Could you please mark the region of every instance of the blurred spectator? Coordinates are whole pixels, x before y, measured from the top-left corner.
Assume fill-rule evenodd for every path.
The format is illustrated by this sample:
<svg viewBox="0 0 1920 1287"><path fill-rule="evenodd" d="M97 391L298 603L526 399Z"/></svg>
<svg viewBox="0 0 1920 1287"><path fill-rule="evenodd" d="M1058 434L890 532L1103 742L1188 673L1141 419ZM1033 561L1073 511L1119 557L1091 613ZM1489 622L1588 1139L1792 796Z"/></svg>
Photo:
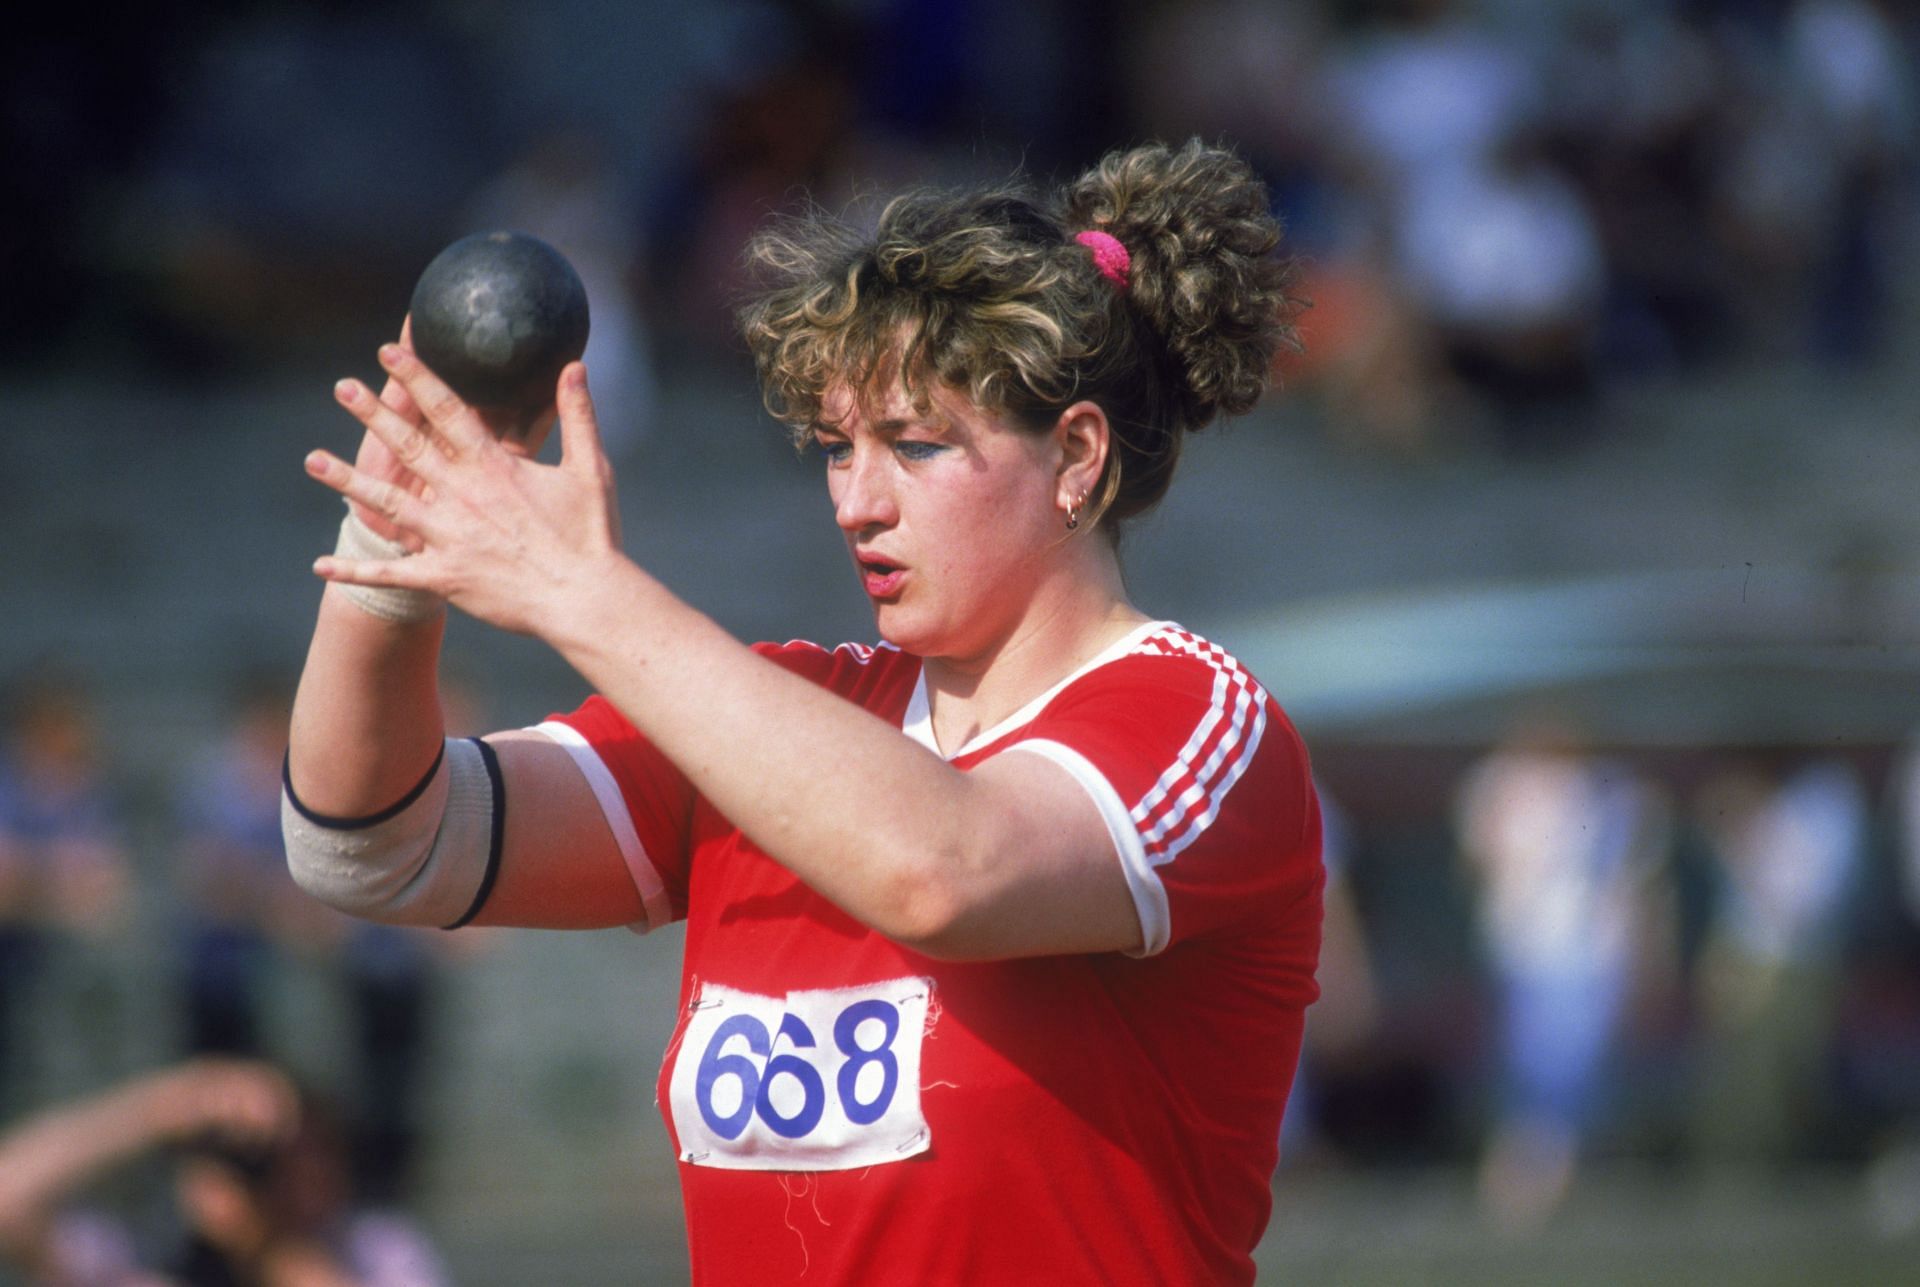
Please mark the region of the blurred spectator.
<svg viewBox="0 0 1920 1287"><path fill-rule="evenodd" d="M1337 119L1324 88L1328 33L1326 17L1313 6L1278 6L1254 0L1199 0L1195 2L1148 6L1137 20L1122 25L1122 55L1128 102L1145 136L1172 140L1195 136L1233 140L1271 184L1280 209L1288 215L1290 237L1320 250L1344 235L1331 208L1340 202L1339 177L1332 171L1340 159L1328 136Z"/></svg>
<svg viewBox="0 0 1920 1287"><path fill-rule="evenodd" d="M433 1287L447 1279L429 1242L401 1216L357 1208L352 1202L339 1143L324 1112L268 1064L203 1059L142 1075L97 1095L43 1112L0 1136L0 1261L18 1268L35 1287L234 1287ZM173 1183L181 1236L147 1246L130 1222L77 1203L84 1189L152 1152L170 1146L178 1154Z"/></svg>
<svg viewBox="0 0 1920 1287"><path fill-rule="evenodd" d="M1475 21L1456 0L1395 0L1377 6L1379 18L1338 52L1327 81L1344 144L1364 168L1364 174L1390 208L1412 200L1430 184L1447 181L1459 172L1485 163L1530 121L1540 95L1536 63L1510 30Z"/></svg>
<svg viewBox="0 0 1920 1287"><path fill-rule="evenodd" d="M284 677L259 675L240 683L222 739L190 770L181 807L183 831L179 872L184 885L182 933L185 1045L189 1054L266 1054L265 993L274 972L290 953L315 949L343 931L345 920L314 904L293 883L286 869L280 833L281 763L286 750L291 691Z"/></svg>
<svg viewBox="0 0 1920 1287"><path fill-rule="evenodd" d="M1884 340L1891 296L1886 286L1898 247L1893 218L1902 209L1914 151L1917 109L1915 73L1889 0L1800 0L1787 26L1786 64L1794 98L1804 103L1823 133L1821 156L1832 172L1827 214L1815 245L1811 308L1814 351L1839 360L1857 360L1876 354Z"/></svg>
<svg viewBox="0 0 1920 1287"><path fill-rule="evenodd" d="M356 1069L351 1096L351 1159L357 1185L374 1200L391 1204L407 1197L415 1174L422 1133L425 1098L424 1076L437 989L437 945L428 931L365 923L351 927L343 947L339 967Z"/></svg>
<svg viewBox="0 0 1920 1287"><path fill-rule="evenodd" d="M1739 344L1768 356L1814 355L1850 361L1870 355L1887 318L1886 267L1895 248L1892 216L1902 208L1914 135L1914 86L1910 55L1887 7L1872 0L1798 0L1762 17L1705 4L1661 11L1593 11L1575 27L1557 76L1570 87L1554 113L1562 153L1580 176L1598 219L1612 270L1607 354L1630 368L1695 363Z"/></svg>
<svg viewBox="0 0 1920 1287"><path fill-rule="evenodd" d="M1341 134L1337 96L1330 90L1327 20L1315 10L1236 0L1208 0L1204 3L1157 5L1126 26L1123 54L1130 99L1145 136L1175 139L1194 136L1232 139L1267 181L1301 275L1296 291L1311 305L1297 320L1302 349L1281 357L1280 374L1290 393L1318 397L1327 407L1330 430L1354 445L1409 454L1427 449L1440 429L1439 407L1447 395L1433 344L1390 262L1379 198L1359 176L1366 163L1336 142Z"/></svg>
<svg viewBox="0 0 1920 1287"><path fill-rule="evenodd" d="M121 1052L120 996L107 945L127 920L132 871L119 804L104 777L88 696L77 679L45 669L22 678L11 694L0 755L0 1110L21 1099L21 1081L29 1072L22 1013L31 1005L60 1037L78 1040L94 1068L111 1067Z"/></svg>
<svg viewBox="0 0 1920 1287"><path fill-rule="evenodd" d="M607 154L606 140L589 126L575 122L537 132L505 171L490 181L468 205L466 232L498 228L527 232L550 243L571 261L585 286L590 303L591 327L586 357L606 448L617 458L643 435L654 414L655 388L648 323L638 307L637 285L642 218L622 175Z"/></svg>
<svg viewBox="0 0 1920 1287"><path fill-rule="evenodd" d="M1459 844L1480 888L1480 928L1497 989L1499 1082L1496 1118L1481 1168L1481 1197L1488 1215L1503 1225L1530 1226L1557 1208L1574 1179L1581 1145L1604 1104L1604 1074L1634 964L1645 886L1667 844L1667 811L1660 795L1623 766L1594 756L1580 731L1558 716L1525 719L1462 780L1457 799Z"/></svg>
<svg viewBox="0 0 1920 1287"><path fill-rule="evenodd" d="M460 196L483 180L496 155L488 109L494 100L458 27L405 7L351 4L327 6L239 6L209 29L193 52L171 66L166 107L150 150L116 188L114 218L101 220L119 295L145 306L129 318L155 358L190 371L229 366L249 354L305 354L315 342L364 336L371 316L385 335L406 288L441 243Z"/></svg>
<svg viewBox="0 0 1920 1287"><path fill-rule="evenodd" d="M1452 0L1402 0L1387 7L1387 21L1355 42L1333 66L1329 82L1345 145L1374 191L1384 217L1392 269L1430 331L1450 374L1483 396L1498 415L1494 426L1511 446L1532 445L1553 430L1573 429L1595 391L1594 356L1606 271L1599 236L1582 197L1541 144L1543 54L1510 30L1473 22Z"/></svg>
<svg viewBox="0 0 1920 1287"><path fill-rule="evenodd" d="M1727 351L1738 275L1716 226L1715 183L1730 124L1725 102L1731 81L1730 56L1713 28L1679 8L1586 6L1553 50L1548 72L1557 89L1542 120L1550 145L1584 193L1607 264L1607 293L1600 345L1602 358L1615 371L1634 374L1690 367Z"/></svg>
<svg viewBox="0 0 1920 1287"><path fill-rule="evenodd" d="M1867 823L1865 792L1853 768L1838 759L1790 758L1783 763L1756 759L1727 766L1702 789L1695 807L1717 865L1718 889L1707 938L1696 967L1695 989L1703 1044L1694 1126L1697 1160L1718 1174L1789 1160L1815 1125L1827 1073L1848 901L1861 874Z"/></svg>
<svg viewBox="0 0 1920 1287"><path fill-rule="evenodd" d="M656 315L673 319L663 338L691 342L710 352L736 348L732 309L742 292L740 249L770 213L807 200L830 200L842 194L844 153L853 125L854 94L844 52L852 33L823 13L806 14L775 5L735 5L725 7L744 26L735 64L718 70L705 92L711 102L685 157L654 194L649 253L650 277L658 284Z"/></svg>
<svg viewBox="0 0 1920 1287"><path fill-rule="evenodd" d="M1397 240L1400 269L1452 373L1487 399L1497 414L1495 430L1509 447L1528 447L1582 436L1587 409L1597 390L1595 350L1602 313L1604 263L1596 230L1577 189L1553 166L1533 136L1517 132L1485 158L1428 176L1403 202Z"/></svg>
<svg viewBox="0 0 1920 1287"><path fill-rule="evenodd" d="M1305 395L1324 407L1328 433L1347 446L1402 456L1417 456L1455 443L1474 417L1461 386L1445 372L1438 340L1379 246L1361 243L1301 261L1296 292L1308 305L1296 321L1300 349L1278 355L1275 375L1290 396Z"/></svg>

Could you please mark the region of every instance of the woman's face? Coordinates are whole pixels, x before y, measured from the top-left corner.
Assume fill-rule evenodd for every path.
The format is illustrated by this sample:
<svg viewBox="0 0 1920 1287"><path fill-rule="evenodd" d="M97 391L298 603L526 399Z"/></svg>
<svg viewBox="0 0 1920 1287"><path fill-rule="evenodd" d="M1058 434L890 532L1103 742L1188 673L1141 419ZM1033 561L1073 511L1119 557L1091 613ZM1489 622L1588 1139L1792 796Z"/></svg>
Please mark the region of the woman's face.
<svg viewBox="0 0 1920 1287"><path fill-rule="evenodd" d="M902 388L872 399L864 414L849 388L830 391L814 438L826 457L828 483L836 514L883 638L915 655L962 661L985 658L1008 640L1026 618L1056 561L1064 532L1057 503L1060 452L1051 435L1028 433L976 407L963 395L943 387L935 392L928 414L917 412Z"/></svg>

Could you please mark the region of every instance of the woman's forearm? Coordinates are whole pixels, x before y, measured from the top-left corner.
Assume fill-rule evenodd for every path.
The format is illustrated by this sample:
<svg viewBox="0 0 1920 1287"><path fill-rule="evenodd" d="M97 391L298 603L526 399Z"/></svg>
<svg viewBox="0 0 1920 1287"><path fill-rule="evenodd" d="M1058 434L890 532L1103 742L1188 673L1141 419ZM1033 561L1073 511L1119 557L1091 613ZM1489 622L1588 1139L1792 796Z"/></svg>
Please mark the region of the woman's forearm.
<svg viewBox="0 0 1920 1287"><path fill-rule="evenodd" d="M445 736L436 677L445 616L418 623L395 624L377 618L352 603L341 586L327 586L294 703L288 760L295 793L308 810L337 817L360 817L385 809L406 794L434 762Z"/></svg>
<svg viewBox="0 0 1920 1287"><path fill-rule="evenodd" d="M735 825L823 896L878 931L908 943L936 935L959 910L953 903L972 864L970 839L990 835L992 819L969 813L969 779L871 714L761 658L630 562L618 558L586 580L597 589L589 600L568 606L548 641L686 773L695 787Z"/></svg>

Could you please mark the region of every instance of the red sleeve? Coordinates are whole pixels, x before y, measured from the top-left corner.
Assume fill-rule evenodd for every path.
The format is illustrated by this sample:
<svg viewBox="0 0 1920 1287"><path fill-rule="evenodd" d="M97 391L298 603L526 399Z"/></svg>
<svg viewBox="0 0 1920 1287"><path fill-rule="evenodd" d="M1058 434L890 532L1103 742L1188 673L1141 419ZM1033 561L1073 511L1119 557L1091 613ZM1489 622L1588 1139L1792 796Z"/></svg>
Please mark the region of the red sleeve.
<svg viewBox="0 0 1920 1287"><path fill-rule="evenodd" d="M1061 693L1013 746L1046 755L1069 770L1099 805L1126 873L1141 918L1146 956L1196 936L1259 926L1293 925L1316 932L1322 875L1320 814L1303 743L1276 703L1235 659L1215 646L1183 634L1173 640L1182 651L1140 651L1100 667Z"/></svg>
<svg viewBox="0 0 1920 1287"><path fill-rule="evenodd" d="M594 792L647 910L645 929L656 928L685 915L690 831L694 791L684 775L609 702L596 694L572 713L552 715L536 729L568 749Z"/></svg>
<svg viewBox="0 0 1920 1287"><path fill-rule="evenodd" d="M690 872L692 822L696 792L680 770L605 698L595 695L572 713L552 715L536 728L568 749L595 794L647 910L646 930L685 916ZM899 664L899 653L847 643L830 650L801 640L782 645L756 644L752 651L801 677L852 698L903 704L916 670ZM891 664L872 665L876 658Z"/></svg>

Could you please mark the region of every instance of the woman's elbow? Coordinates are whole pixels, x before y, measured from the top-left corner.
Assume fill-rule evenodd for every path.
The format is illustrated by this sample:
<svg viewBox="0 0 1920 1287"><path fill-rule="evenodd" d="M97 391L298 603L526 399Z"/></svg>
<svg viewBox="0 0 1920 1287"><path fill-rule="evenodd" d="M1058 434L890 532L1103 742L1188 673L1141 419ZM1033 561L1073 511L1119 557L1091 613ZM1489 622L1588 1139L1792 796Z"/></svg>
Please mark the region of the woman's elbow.
<svg viewBox="0 0 1920 1287"><path fill-rule="evenodd" d="M875 907L871 928L897 944L929 958L951 961L974 959L979 955L969 928L977 923L977 911L963 881L956 879L954 862L948 858L905 862L890 876Z"/></svg>

